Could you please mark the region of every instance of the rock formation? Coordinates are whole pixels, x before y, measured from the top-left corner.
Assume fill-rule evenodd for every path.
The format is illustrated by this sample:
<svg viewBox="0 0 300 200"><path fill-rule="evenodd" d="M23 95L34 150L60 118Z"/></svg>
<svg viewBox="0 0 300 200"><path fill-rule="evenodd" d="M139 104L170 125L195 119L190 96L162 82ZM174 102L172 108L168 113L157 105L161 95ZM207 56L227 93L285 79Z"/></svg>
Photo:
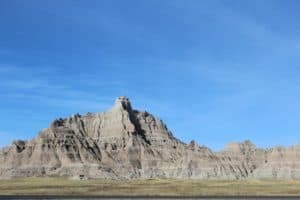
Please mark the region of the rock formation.
<svg viewBox="0 0 300 200"><path fill-rule="evenodd" d="M77 114L65 119L57 119L47 128L41 131L36 138L30 141L15 140L11 145L0 150L0 178L6 178L40 176L60 176L73 177L119 179L146 178L160 177L171 178L217 179L267 178L300 179L300 145L293 146L288 148L278 147L270 149L260 149L249 141L229 144L223 151L215 152L204 146L199 145L194 140L188 145L175 138L162 121L147 112L134 110L127 97L119 97L111 109L102 113L89 113L83 116Z"/></svg>

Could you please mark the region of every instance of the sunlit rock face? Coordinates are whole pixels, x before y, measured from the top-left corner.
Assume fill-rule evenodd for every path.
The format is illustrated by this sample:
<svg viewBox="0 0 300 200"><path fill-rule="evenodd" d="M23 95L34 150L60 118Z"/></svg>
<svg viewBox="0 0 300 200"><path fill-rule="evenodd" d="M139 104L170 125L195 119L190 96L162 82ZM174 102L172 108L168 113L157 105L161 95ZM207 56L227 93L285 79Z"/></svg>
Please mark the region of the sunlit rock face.
<svg viewBox="0 0 300 200"><path fill-rule="evenodd" d="M16 140L9 146L0 150L0 178L5 178L39 176L59 176L74 177L83 176L89 178L124 179L161 177L174 178L213 179L240 179L245 178L300 179L300 145L293 146L288 148L278 147L271 149L260 149L249 141L241 143L230 143L223 151L215 152L193 141L189 144L184 143L174 137L162 120L145 111L138 111L133 109L128 97L118 97L111 109L102 113L89 113L85 115L76 114L67 118L54 120L49 127L41 131L36 138L30 141Z"/></svg>

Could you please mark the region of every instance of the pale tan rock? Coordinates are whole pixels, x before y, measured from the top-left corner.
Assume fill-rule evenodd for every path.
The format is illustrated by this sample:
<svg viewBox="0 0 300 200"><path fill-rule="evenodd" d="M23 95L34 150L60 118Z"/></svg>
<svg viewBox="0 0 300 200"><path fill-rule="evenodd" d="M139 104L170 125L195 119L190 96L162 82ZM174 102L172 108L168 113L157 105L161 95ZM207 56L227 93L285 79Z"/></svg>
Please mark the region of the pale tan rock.
<svg viewBox="0 0 300 200"><path fill-rule="evenodd" d="M47 128L41 131L36 138L30 141L16 140L9 146L0 150L0 178L26 177L37 176L66 176L72 178L85 178L124 179L158 177L181 178L206 179L273 178L300 179L300 144L287 148L278 147L271 149L260 149L249 141L241 143L230 143L222 152L213 152L209 148L200 145L193 141L188 145L175 138L162 121L145 111L133 110L130 102L127 97L119 97L111 109L102 113L89 113L83 116L77 114L65 119L57 119Z"/></svg>

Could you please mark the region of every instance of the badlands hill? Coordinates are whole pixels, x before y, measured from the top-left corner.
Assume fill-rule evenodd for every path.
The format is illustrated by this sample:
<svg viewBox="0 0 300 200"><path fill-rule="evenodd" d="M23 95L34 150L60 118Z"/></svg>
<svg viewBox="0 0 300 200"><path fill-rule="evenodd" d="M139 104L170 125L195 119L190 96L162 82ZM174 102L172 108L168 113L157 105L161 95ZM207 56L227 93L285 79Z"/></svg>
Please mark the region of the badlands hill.
<svg viewBox="0 0 300 200"><path fill-rule="evenodd" d="M300 179L300 145L292 146L287 148L279 147L268 149L258 148L248 140L242 143L232 143L220 152L214 152L206 147L198 145L195 141L186 144L175 138L162 121L147 112L134 110L127 97L119 97L111 109L102 113L89 113L83 116L78 114L65 119L55 120L48 128L41 131L36 138L30 141L16 140L9 146L0 150L0 178L6 178L40 176L58 176L115 179L152 178L156 177L177 178L210 179L241 179L247 178Z"/></svg>

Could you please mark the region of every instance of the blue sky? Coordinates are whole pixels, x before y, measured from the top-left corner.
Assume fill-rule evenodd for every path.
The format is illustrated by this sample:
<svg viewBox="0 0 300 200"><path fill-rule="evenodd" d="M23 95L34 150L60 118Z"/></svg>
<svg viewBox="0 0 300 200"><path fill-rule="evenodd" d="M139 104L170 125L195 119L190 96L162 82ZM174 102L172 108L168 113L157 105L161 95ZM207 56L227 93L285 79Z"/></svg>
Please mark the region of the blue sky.
<svg viewBox="0 0 300 200"><path fill-rule="evenodd" d="M253 0L249 1L181 0L115 0L111 1L59 0L44 1L34 0L21 1L17 0L0 1L0 73L1 77L0 88L0 146L8 145L15 138L26 139L32 138L43 128L48 127L51 121L59 117L66 117L74 113L101 112L111 107L116 96L127 95L135 108L149 111L163 119L175 136L186 142L193 139L215 150L221 149L229 142L249 139L261 147L297 144L300 140L300 78L300 25L299 0Z"/></svg>

